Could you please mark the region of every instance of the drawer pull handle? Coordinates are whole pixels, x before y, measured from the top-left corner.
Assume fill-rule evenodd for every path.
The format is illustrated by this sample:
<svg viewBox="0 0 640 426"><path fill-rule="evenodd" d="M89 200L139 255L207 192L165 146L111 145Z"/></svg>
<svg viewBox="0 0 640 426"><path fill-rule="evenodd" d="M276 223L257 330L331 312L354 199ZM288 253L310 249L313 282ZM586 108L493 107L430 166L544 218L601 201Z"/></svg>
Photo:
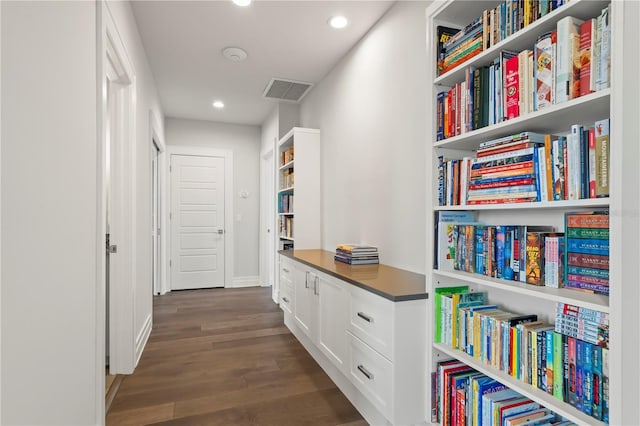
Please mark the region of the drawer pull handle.
<svg viewBox="0 0 640 426"><path fill-rule="evenodd" d="M282 299L285 303L289 303L289 299L288 298L283 296Z"/></svg>
<svg viewBox="0 0 640 426"><path fill-rule="evenodd" d="M374 322L373 321L373 318L370 317L361 312L359 312L358 311L357 316L370 323Z"/></svg>
<svg viewBox="0 0 640 426"><path fill-rule="evenodd" d="M290 272L289 269L282 267L284 268L282 268L285 273L289 273Z"/></svg>
<svg viewBox="0 0 640 426"><path fill-rule="evenodd" d="M372 380L374 379L374 375L370 372L363 366L362 365L358 365L357 368L367 379Z"/></svg>
<svg viewBox="0 0 640 426"><path fill-rule="evenodd" d="M314 279L314 295L320 296L319 295L319 278L317 275Z"/></svg>
<svg viewBox="0 0 640 426"><path fill-rule="evenodd" d="M306 271L305 274L305 289L308 289L309 288L308 281L309 275L309 271Z"/></svg>

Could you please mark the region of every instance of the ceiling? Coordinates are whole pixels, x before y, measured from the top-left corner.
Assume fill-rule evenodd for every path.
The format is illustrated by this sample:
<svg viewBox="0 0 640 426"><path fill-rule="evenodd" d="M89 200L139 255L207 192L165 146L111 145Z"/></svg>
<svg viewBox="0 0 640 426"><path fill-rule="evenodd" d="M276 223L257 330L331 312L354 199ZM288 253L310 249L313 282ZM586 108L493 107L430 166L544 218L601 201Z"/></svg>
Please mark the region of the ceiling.
<svg viewBox="0 0 640 426"><path fill-rule="evenodd" d="M261 125L278 101L264 98L262 94L272 78L279 78L318 83L335 65L366 33L391 6L394 1L253 1L249 7L238 7L229 0L211 1L132 1L132 7L151 68L154 75L164 113L168 117L215 121L219 122L254 125ZM223 57L222 50L229 46L240 47L249 54L244 62L233 62ZM335 14L344 14L351 22L346 29L335 30L326 23ZM212 108L212 102L218 99L226 103L223 109Z"/></svg>

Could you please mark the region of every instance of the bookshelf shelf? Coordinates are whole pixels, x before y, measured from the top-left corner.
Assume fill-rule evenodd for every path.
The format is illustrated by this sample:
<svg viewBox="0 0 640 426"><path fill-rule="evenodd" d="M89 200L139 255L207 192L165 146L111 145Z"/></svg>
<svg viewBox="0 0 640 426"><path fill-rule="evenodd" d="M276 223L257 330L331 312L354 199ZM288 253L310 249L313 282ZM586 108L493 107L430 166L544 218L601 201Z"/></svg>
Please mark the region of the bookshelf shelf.
<svg viewBox="0 0 640 426"><path fill-rule="evenodd" d="M592 208L605 208L609 207L609 198L597 198L593 199L569 200L546 202L512 203L500 204L476 205L437 206L433 208L436 211L470 211L513 210L549 209L562 209L564 210Z"/></svg>
<svg viewBox="0 0 640 426"><path fill-rule="evenodd" d="M512 281L498 279L476 274L459 271L445 271L433 270L434 275L454 279L462 280L467 283L473 283L484 287L502 290L529 297L533 297L554 302L560 302L579 306L604 312L609 312L609 298L603 295L587 293L564 288L557 289L543 286L538 286Z"/></svg>
<svg viewBox="0 0 640 426"><path fill-rule="evenodd" d="M278 214L278 215L283 216L294 216L294 213L292 212L281 212L279 213Z"/></svg>
<svg viewBox="0 0 640 426"><path fill-rule="evenodd" d="M292 169L294 166L294 160L292 160L287 163L280 166L279 169L279 170Z"/></svg>
<svg viewBox="0 0 640 426"><path fill-rule="evenodd" d="M294 191L294 187L292 186L290 187L284 188L279 190L278 193L279 194L283 193L292 192Z"/></svg>
<svg viewBox="0 0 640 426"><path fill-rule="evenodd" d="M282 240L289 241L293 242L294 240L293 238L282 236L278 237Z"/></svg>
<svg viewBox="0 0 640 426"><path fill-rule="evenodd" d="M539 36L554 29L558 20L566 16L572 16L582 19L590 18L598 14L601 9L601 2L586 0L573 0L569 3L564 5L486 50L444 74L434 79L434 84L440 86L450 86L464 78L465 69L470 66L482 66L489 65L501 50L521 51L532 46ZM455 6L447 7L447 11L438 17L444 22L450 20L454 22L460 21L460 9L468 6L454 3ZM494 7L500 2L486 2L484 9ZM470 22L475 16L465 21Z"/></svg>
<svg viewBox="0 0 640 426"><path fill-rule="evenodd" d="M433 348L451 357L456 358L486 375L495 379L507 385L521 394L539 403L572 421L578 424L586 424L596 426L604 425L606 424L593 418L581 412L574 407L555 398L551 395L526 383L522 382L503 372L495 369L484 364L463 352L452 348L444 344L434 343Z"/></svg>
<svg viewBox="0 0 640 426"><path fill-rule="evenodd" d="M498 137L523 131L529 131L554 134L567 131L567 123L574 124L578 123L583 124L590 123L608 116L610 104L610 89L605 89L564 103L553 105L547 108L496 124L478 129L470 132L445 139L434 143L434 147L471 151L476 149L479 143Z"/></svg>

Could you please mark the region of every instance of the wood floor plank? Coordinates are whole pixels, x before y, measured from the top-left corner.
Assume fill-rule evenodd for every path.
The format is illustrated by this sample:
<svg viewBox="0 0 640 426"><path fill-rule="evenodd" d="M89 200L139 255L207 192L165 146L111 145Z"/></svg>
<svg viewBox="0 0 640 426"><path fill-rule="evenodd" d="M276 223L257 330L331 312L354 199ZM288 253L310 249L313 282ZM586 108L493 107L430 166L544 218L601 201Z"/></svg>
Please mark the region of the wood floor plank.
<svg viewBox="0 0 640 426"><path fill-rule="evenodd" d="M172 419L174 416L174 403L167 403L165 404L151 406L147 406L135 409L118 411L114 410L110 411L107 417L107 424L114 426L126 426L151 424Z"/></svg>
<svg viewBox="0 0 640 426"><path fill-rule="evenodd" d="M232 408L199 415L193 415L156 423L158 425L174 426L181 425L263 425L302 426L306 425L321 426L336 425L355 421L361 418L341 392L335 388L263 401L246 403Z"/></svg>
<svg viewBox="0 0 640 426"><path fill-rule="evenodd" d="M344 425L355 426L366 425L365 421L313 359L283 324L282 311L272 302L269 288L246 288L181 291L155 297L153 331L134 375L126 376L107 417L107 426L156 424L179 425Z"/></svg>

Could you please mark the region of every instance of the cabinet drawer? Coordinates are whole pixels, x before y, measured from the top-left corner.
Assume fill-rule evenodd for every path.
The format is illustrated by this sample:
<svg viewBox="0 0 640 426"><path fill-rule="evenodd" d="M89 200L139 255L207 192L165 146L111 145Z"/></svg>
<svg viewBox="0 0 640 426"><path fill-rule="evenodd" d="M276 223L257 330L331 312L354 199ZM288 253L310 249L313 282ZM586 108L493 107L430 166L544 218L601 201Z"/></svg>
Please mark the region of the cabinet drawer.
<svg viewBox="0 0 640 426"><path fill-rule="evenodd" d="M347 332L349 357L348 376L350 380L358 390L370 400L387 419L391 418L392 410L392 382L393 366L389 361L349 332Z"/></svg>
<svg viewBox="0 0 640 426"><path fill-rule="evenodd" d="M393 332L393 303L388 300L369 292L356 287L352 285L349 312L349 320L348 327L349 331L393 362L392 354Z"/></svg>
<svg viewBox="0 0 640 426"><path fill-rule="evenodd" d="M281 281L285 280L292 284L294 277L294 266L292 262L288 259L283 256L280 256L280 260L279 277Z"/></svg>
<svg viewBox="0 0 640 426"><path fill-rule="evenodd" d="M293 297L294 293L292 289L287 286L283 286L280 291L280 308L285 312L291 314L293 313L293 304L294 300Z"/></svg>

